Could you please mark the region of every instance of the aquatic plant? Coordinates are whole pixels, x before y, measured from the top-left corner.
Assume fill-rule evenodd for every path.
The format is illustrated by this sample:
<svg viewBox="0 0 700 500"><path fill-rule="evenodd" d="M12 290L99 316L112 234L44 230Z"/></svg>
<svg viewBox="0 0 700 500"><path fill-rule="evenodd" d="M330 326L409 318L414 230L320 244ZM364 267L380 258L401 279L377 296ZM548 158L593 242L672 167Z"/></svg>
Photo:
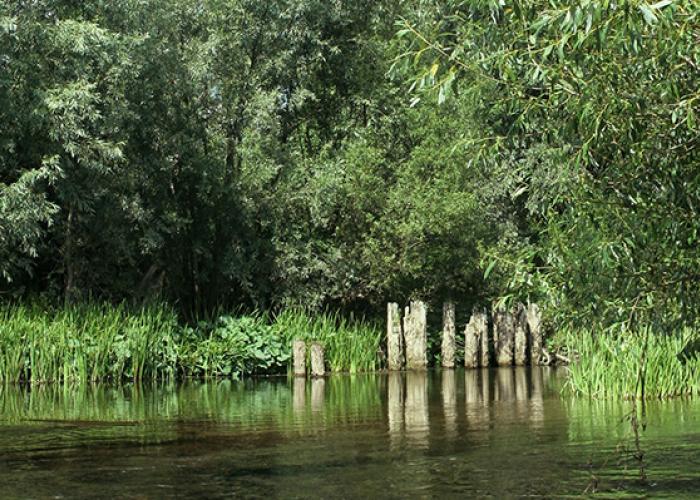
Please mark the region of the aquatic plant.
<svg viewBox="0 0 700 500"><path fill-rule="evenodd" d="M173 310L161 304L139 308L117 305L91 303L61 307L52 307L34 304L0 306L0 382L30 382L35 383L172 379L176 377L238 377L251 374L283 373L287 369L291 355L291 342L297 338L320 341L324 344L329 368L333 371L369 371L379 368L379 345L382 337L380 328L367 322L344 318L338 314L324 314L314 317L296 310L285 311L273 319L263 313L238 316L222 315L210 321L201 321L194 325L180 325Z"/></svg>
<svg viewBox="0 0 700 500"><path fill-rule="evenodd" d="M327 313L316 316L312 316L301 310L290 309L282 312L274 319L274 328L289 346L294 339L322 342L325 348L325 358L331 370L337 372L348 372L371 371L381 368L380 351L380 345L382 338L382 331L378 326L364 320L343 317L337 313Z"/></svg>
<svg viewBox="0 0 700 500"><path fill-rule="evenodd" d="M210 323L201 322L195 327L185 327L181 330L179 344L179 366L184 374L207 377L226 376L236 377L242 374L256 374L277 371L286 366L291 354L291 348L278 336L265 315L251 315L236 317L225 315Z"/></svg>
<svg viewBox="0 0 700 500"><path fill-rule="evenodd" d="M564 331L564 343L573 354L573 361L568 368L569 372L565 388L573 393L599 398L647 399L681 396L700 395L700 352L697 348L698 332L687 328L671 334L658 333L648 327L633 331L596 333L577 331Z"/></svg>
<svg viewBox="0 0 700 500"><path fill-rule="evenodd" d="M45 307L37 304L0 307L0 381L33 383L132 379L138 380L172 377L175 372L177 360L173 337L177 324L174 312L163 305L138 308L90 303L59 308Z"/></svg>

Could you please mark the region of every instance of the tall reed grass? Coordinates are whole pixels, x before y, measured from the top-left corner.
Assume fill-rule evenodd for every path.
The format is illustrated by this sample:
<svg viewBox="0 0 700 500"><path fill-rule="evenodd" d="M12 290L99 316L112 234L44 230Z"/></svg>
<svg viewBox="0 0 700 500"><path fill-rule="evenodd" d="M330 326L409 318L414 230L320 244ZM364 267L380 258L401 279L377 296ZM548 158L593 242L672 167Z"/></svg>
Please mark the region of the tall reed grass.
<svg viewBox="0 0 700 500"><path fill-rule="evenodd" d="M30 381L34 383L133 379L140 380L172 377L175 373L177 358L173 336L177 326L175 314L166 307L156 306L134 310L121 306L90 304L72 306L64 308L48 308L33 304L16 306L6 305L0 306L0 381L17 383Z"/></svg>
<svg viewBox="0 0 700 500"><path fill-rule="evenodd" d="M575 358L568 368L569 373L565 387L573 393L599 398L648 399L700 395L700 336L696 330L686 329L673 334L658 333L649 328L642 329L620 333L594 334L590 332L565 331L564 342Z"/></svg>
<svg viewBox="0 0 700 500"><path fill-rule="evenodd" d="M337 372L347 372L354 373L364 371L373 371L381 368L380 345L382 338L382 331L378 326L364 320L348 319L336 313L328 313L313 317L303 311L291 309L283 312L275 318L274 327L289 346L294 339L322 342L325 348L325 358L331 370Z"/></svg>
<svg viewBox="0 0 700 500"><path fill-rule="evenodd" d="M332 371L358 372L375 370L380 367L379 350L382 330L367 322L344 318L338 314L325 314L313 317L301 311L289 310L272 319L267 314L254 314L246 316L220 316L211 322L201 322L194 326L179 325L174 311L166 306L152 306L135 309L124 305L86 304L56 308L35 304L13 305L0 305L0 382L20 383L81 382L135 380L163 380L184 377L219 378L255 374L281 373L289 368L292 341L297 338L320 341L325 345L327 363Z"/></svg>

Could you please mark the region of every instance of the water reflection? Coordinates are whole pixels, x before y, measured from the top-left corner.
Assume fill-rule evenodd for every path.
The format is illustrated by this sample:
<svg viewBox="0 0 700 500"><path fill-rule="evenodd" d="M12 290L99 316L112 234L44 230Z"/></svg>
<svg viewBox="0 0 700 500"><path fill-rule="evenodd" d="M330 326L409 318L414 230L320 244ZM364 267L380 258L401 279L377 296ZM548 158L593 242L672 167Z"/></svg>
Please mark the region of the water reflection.
<svg viewBox="0 0 700 500"><path fill-rule="evenodd" d="M457 421L458 417L456 389L456 375L453 369L442 370L441 377L441 388L443 407L444 424L446 435L449 439L457 435Z"/></svg>
<svg viewBox="0 0 700 500"><path fill-rule="evenodd" d="M581 493L590 479L589 460L595 465L595 474L612 489L634 480L634 470L627 474L617 468L617 446L630 438L626 405L560 397L557 373L547 368L504 368L341 376L313 380L301 378L149 386L9 387L0 385L0 498L24 496L28 488L45 485L32 496L163 496L165 491L175 491L182 496L222 497L235 492L245 496L262 496L271 491L294 497L334 497L415 496L558 496ZM648 427L641 439L651 478L671 497L700 487L700 401L677 401L648 405Z"/></svg>
<svg viewBox="0 0 700 500"><path fill-rule="evenodd" d="M430 430L429 422L428 399L428 377L426 372L415 372L411 371L406 374L405 418L404 416L406 440L410 444L417 447L427 447Z"/></svg>

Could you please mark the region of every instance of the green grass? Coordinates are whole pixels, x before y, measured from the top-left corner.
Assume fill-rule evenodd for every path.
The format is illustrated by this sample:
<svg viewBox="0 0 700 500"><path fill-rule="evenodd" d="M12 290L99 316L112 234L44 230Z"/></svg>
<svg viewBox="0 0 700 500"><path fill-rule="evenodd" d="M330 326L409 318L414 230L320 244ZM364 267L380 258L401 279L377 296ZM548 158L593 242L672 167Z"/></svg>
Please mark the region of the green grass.
<svg viewBox="0 0 700 500"><path fill-rule="evenodd" d="M176 355L173 335L176 329L175 313L164 307L151 307L134 310L121 306L88 304L61 308L47 308L36 305L0 306L0 381L17 383L30 381L36 383L133 379L137 380L167 378L175 375Z"/></svg>
<svg viewBox="0 0 700 500"><path fill-rule="evenodd" d="M309 341L319 341L324 345L326 362L332 371L356 373L362 371L373 371L381 368L379 355L382 332L378 326L362 320L347 319L337 314L325 314L313 317L300 310L287 310L276 317L273 325L289 346L294 339Z"/></svg>
<svg viewBox="0 0 700 500"><path fill-rule="evenodd" d="M372 371L380 368L379 349L381 330L370 323L344 318L337 314L312 315L291 309L273 319L263 313L244 316L221 316L210 322L201 322L193 326L179 325L174 310L162 305L139 308L90 303L80 305L53 308L38 304L0 305L0 382L35 384L134 380L162 380L190 377L204 378L233 377L254 374L283 373L289 368L293 339L315 340L324 344L328 366L332 372L349 372Z"/></svg>
<svg viewBox="0 0 700 500"><path fill-rule="evenodd" d="M647 328L632 332L599 334L584 331L574 332L565 332L563 342L575 358L568 368L569 372L565 388L573 393L598 398L653 399L700 395L700 352L697 347L700 336L697 331L688 329L672 334L659 334Z"/></svg>

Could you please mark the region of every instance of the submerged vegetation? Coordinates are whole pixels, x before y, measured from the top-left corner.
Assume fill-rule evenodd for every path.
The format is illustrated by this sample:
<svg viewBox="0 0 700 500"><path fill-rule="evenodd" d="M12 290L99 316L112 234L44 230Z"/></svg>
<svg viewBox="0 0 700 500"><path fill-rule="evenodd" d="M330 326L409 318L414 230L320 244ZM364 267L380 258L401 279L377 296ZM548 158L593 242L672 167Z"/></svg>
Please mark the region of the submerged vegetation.
<svg viewBox="0 0 700 500"><path fill-rule="evenodd" d="M60 308L48 308L37 305L4 306L0 308L0 382L78 382L173 379L183 377L238 377L251 374L285 373L290 362L291 343L294 338L321 340L326 347L329 370L355 372L380 368L378 355L381 333L374 325L361 321L349 321L331 314L317 315L312 319L302 311L287 311L274 318L263 315L221 316L212 322L200 322L194 326L180 326L175 313L170 307L154 306L137 309L100 304L85 304Z"/></svg>

